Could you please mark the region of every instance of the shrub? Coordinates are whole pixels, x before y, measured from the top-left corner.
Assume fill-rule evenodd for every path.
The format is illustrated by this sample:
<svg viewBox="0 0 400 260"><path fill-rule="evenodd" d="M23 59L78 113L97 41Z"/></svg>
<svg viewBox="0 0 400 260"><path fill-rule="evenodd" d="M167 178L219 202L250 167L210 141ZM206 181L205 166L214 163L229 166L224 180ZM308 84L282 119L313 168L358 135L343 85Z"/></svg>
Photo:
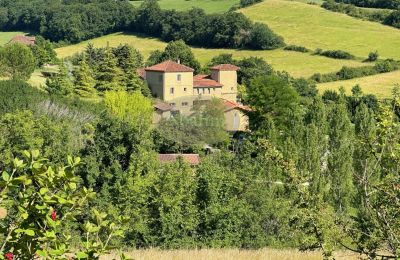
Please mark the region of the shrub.
<svg viewBox="0 0 400 260"><path fill-rule="evenodd" d="M399 62L395 61L392 59L385 59L387 60L379 61L377 62L374 67L378 74L379 73L384 73L393 71L399 69Z"/></svg>
<svg viewBox="0 0 400 260"><path fill-rule="evenodd" d="M240 0L240 7L244 7L256 4L257 3L264 1L262 0Z"/></svg>
<svg viewBox="0 0 400 260"><path fill-rule="evenodd" d="M330 50L322 51L321 49L317 49L315 53L317 55L325 56L330 58L339 59L354 59L355 57L351 54L347 52L340 50Z"/></svg>
<svg viewBox="0 0 400 260"><path fill-rule="evenodd" d="M258 23L256 23L253 27L250 33L250 41L248 44L249 47L255 49L267 50L274 49L284 46L284 42L283 38L277 35L264 24Z"/></svg>
<svg viewBox="0 0 400 260"><path fill-rule="evenodd" d="M400 10L393 12L385 18L384 22L383 23L387 25L394 26L392 27L400 28Z"/></svg>
<svg viewBox="0 0 400 260"><path fill-rule="evenodd" d="M379 55L378 51L374 51L376 52L370 52L367 59L366 60L366 61L371 62L376 61L378 59Z"/></svg>
<svg viewBox="0 0 400 260"><path fill-rule="evenodd" d="M291 51L293 51L305 53L310 52L310 50L303 46L293 45L289 45L285 47L284 50Z"/></svg>

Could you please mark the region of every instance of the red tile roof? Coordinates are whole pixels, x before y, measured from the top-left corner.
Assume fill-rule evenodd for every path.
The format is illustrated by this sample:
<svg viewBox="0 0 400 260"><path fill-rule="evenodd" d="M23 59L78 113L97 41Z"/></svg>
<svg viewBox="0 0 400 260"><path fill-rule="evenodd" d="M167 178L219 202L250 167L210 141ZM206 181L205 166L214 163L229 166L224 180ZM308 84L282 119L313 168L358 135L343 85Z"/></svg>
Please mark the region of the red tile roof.
<svg viewBox="0 0 400 260"><path fill-rule="evenodd" d="M162 111L170 111L174 108L171 105L160 100L156 100L154 105L152 106L155 108Z"/></svg>
<svg viewBox="0 0 400 260"><path fill-rule="evenodd" d="M239 109L247 111L251 111L251 108L247 106L237 103L227 100L223 100L224 104L226 108L225 112L229 111L233 109Z"/></svg>
<svg viewBox="0 0 400 260"><path fill-rule="evenodd" d="M230 64L221 64L211 67L211 70L228 71L235 71L240 70L240 68L234 65Z"/></svg>
<svg viewBox="0 0 400 260"><path fill-rule="evenodd" d="M17 35L11 39L9 43L19 43L27 45L35 45L36 43L36 38L34 37L30 37L23 35Z"/></svg>
<svg viewBox="0 0 400 260"><path fill-rule="evenodd" d="M195 70L189 67L175 62L170 60L168 60L161 63L145 68L145 71L149 71L168 72L192 72Z"/></svg>
<svg viewBox="0 0 400 260"><path fill-rule="evenodd" d="M174 162L176 161L178 157L182 157L184 161L192 165L198 165L200 162L200 158L198 154L159 154L158 156L158 160L163 163Z"/></svg>
<svg viewBox="0 0 400 260"><path fill-rule="evenodd" d="M201 74L193 77L193 87L198 88L204 87L207 88L215 88L222 87L223 85L216 81L212 79L211 78L209 75L205 75Z"/></svg>

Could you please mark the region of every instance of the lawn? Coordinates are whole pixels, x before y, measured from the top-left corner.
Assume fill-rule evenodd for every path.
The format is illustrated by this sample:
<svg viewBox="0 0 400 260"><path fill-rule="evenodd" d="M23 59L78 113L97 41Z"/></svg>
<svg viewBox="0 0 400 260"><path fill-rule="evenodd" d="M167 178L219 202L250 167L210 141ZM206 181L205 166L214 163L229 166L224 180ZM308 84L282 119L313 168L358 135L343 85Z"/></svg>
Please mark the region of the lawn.
<svg viewBox="0 0 400 260"><path fill-rule="evenodd" d="M215 49L193 48L195 55L203 65L210 61L212 57L221 53L232 53L235 58L240 58L253 56L262 57L277 70L283 70L289 72L292 76L299 77L308 77L317 72L322 73L337 71L344 65L349 66L359 66L363 65L360 61L336 60L319 56L315 56L308 54L296 52L285 51L281 49L270 51L232 50L234 49ZM74 53L83 51L89 42L93 43L95 47L115 46L126 43L138 49L146 58L152 50L163 49L167 44L154 38L140 37L134 35L122 33L113 34L101 37L77 44L56 49L57 54L60 58L64 58L73 55Z"/></svg>
<svg viewBox="0 0 400 260"><path fill-rule="evenodd" d="M393 87L400 84L400 71L393 72L381 74L360 78L342 81L332 82L320 84L317 86L321 94L326 90L338 90L342 86L344 87L347 93L351 94L351 88L357 84L361 86L363 92L367 94L373 94L380 98L386 98L391 97L391 92L392 94Z"/></svg>
<svg viewBox="0 0 400 260"><path fill-rule="evenodd" d="M161 8L165 9L186 10L190 9L193 7L204 9L208 13L220 13L228 11L232 7L240 2L239 0L159 0L159 4ZM143 1L130 1L135 6L139 6Z"/></svg>
<svg viewBox="0 0 400 260"><path fill-rule="evenodd" d="M14 32L0 32L0 46L2 46L8 43L14 36L19 35L24 35L28 33L24 32L18 32L12 31Z"/></svg>
<svg viewBox="0 0 400 260"><path fill-rule="evenodd" d="M324 49L339 49L347 51L359 57L366 57L370 51L378 50L382 58L391 58L400 59L400 30L392 27L382 25L378 23L360 20L346 15L329 11L324 9L319 6L295 1L275 0L268 0L241 10L243 13L254 21L267 23L271 29L285 38L286 43L300 45L313 49L319 48Z"/></svg>

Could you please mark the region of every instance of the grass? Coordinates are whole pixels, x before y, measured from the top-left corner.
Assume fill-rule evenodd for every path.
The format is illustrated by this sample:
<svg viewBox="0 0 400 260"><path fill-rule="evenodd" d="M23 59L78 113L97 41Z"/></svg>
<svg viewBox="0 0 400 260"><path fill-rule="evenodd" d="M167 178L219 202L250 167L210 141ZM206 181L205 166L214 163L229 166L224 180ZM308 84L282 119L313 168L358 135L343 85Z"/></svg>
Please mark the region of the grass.
<svg viewBox="0 0 400 260"><path fill-rule="evenodd" d="M338 90L342 86L346 91L346 93L351 94L351 88L357 84L359 84L365 94L373 94L380 98L386 98L391 97L392 91L395 86L400 84L400 71L396 71L394 72L386 73L377 75L360 78L342 81L332 82L320 84L317 86L321 94L326 90Z"/></svg>
<svg viewBox="0 0 400 260"><path fill-rule="evenodd" d="M14 36L19 35L25 35L28 33L24 32L20 32L14 31L12 32L0 32L0 46L2 46L8 43Z"/></svg>
<svg viewBox="0 0 400 260"><path fill-rule="evenodd" d="M323 258L321 252L300 252L296 250L284 249L281 250L275 249L247 250L231 249L213 249L191 250L166 250L150 249L148 250L137 250L129 252L127 255L137 260L152 260L156 259L171 260L184 260L188 259L193 260L202 260L206 259L221 260L246 260L250 259L255 260L301 260L305 259L310 260L322 260ZM335 259L342 260L348 259L353 260L358 259L356 255L346 252L339 252L335 254ZM110 255L99 259L103 260L113 259L116 255Z"/></svg>
<svg viewBox="0 0 400 260"><path fill-rule="evenodd" d="M349 60L337 60L319 56L315 56L307 53L303 53L287 51L281 49L269 51L236 50L230 49L216 49L192 48L197 58L204 65L211 60L211 58L221 53L232 53L235 58L240 58L254 56L263 58L277 70L289 72L292 76L299 77L308 77L317 72L322 73L326 73L339 70L343 65L350 66L362 66L362 62ZM126 43L136 48L147 58L151 51L165 48L166 43L153 38L141 37L130 34L122 33L116 33L94 39L74 45L63 47L56 50L58 57L63 58L73 55L74 53L83 51L89 42L93 43L95 47L115 46Z"/></svg>
<svg viewBox="0 0 400 260"><path fill-rule="evenodd" d="M330 50L338 49L347 51L359 57L367 57L368 53L372 51L378 50L382 58L391 58L400 59L400 47L399 43L400 35L400 30L392 27L382 25L378 23L360 20L346 15L329 11L324 9L317 5L311 5L304 3L295 1L275 0L268 0L241 10L243 13L254 21L267 23L270 28L285 38L286 43L291 44L301 45L311 49L320 48Z"/></svg>
<svg viewBox="0 0 400 260"><path fill-rule="evenodd" d="M239 0L161 0L157 3L159 3L160 7L164 9L173 9L181 11L184 10L188 10L194 7L204 9L208 13L220 13L228 11L232 7L240 2ZM144 1L130 1L134 6L138 6Z"/></svg>

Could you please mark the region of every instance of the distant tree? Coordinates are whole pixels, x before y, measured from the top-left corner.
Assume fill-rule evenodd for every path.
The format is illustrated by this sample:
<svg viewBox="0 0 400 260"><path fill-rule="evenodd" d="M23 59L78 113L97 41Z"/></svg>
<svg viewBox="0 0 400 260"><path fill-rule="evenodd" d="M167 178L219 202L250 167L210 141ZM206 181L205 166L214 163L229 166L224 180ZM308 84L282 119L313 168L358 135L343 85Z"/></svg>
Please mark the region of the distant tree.
<svg viewBox="0 0 400 260"><path fill-rule="evenodd" d="M96 82L92 75L93 73L86 62L86 59L82 59L84 60L81 60L78 67L74 72L75 81L74 82L74 92L78 95L82 97L92 97L96 96L96 90L94 87L96 84Z"/></svg>
<svg viewBox="0 0 400 260"><path fill-rule="evenodd" d="M46 80L46 90L51 94L63 95L66 96L72 94L73 90L73 85L69 75L69 72L67 68L64 64L63 61L59 66L59 72L54 75Z"/></svg>
<svg viewBox="0 0 400 260"><path fill-rule="evenodd" d="M251 30L250 35L250 39L248 45L251 48L265 50L274 49L285 46L284 45L284 41L282 37L277 35L270 29L265 25L266 24L256 23Z"/></svg>
<svg viewBox="0 0 400 260"><path fill-rule="evenodd" d="M253 121L263 121L268 114L273 117L281 128L284 124L289 119L289 115L298 110L299 96L295 89L285 80L275 75L270 76L259 76L250 81L247 94L247 102L254 110L252 114L259 119Z"/></svg>
<svg viewBox="0 0 400 260"><path fill-rule="evenodd" d="M318 91L316 86L314 83L310 82L303 78L299 78L301 79L295 79L292 84L295 89L296 89L300 96L307 97L315 97L318 93Z"/></svg>
<svg viewBox="0 0 400 260"><path fill-rule="evenodd" d="M148 65L153 65L161 62L167 60L172 60L176 62L180 61L182 65L183 64L192 68L197 72L200 70L200 63L196 60L194 55L190 47L186 45L184 41L180 40L176 41L173 41L168 44L163 52L156 51L151 54L147 62Z"/></svg>
<svg viewBox="0 0 400 260"><path fill-rule="evenodd" d="M45 64L54 63L57 59L57 55L55 51L51 42L47 40L40 36L36 36L36 44L31 46L30 47L35 58L36 64L37 67L41 67Z"/></svg>
<svg viewBox="0 0 400 260"><path fill-rule="evenodd" d="M9 77L15 79L20 79L25 80L29 79L35 68L35 59L33 55L31 50L26 46L18 43L13 43L15 44L10 44L0 49L0 67L1 71L0 73L4 76Z"/></svg>
<svg viewBox="0 0 400 260"><path fill-rule="evenodd" d="M379 57L379 55L378 51L374 51L376 52L370 52L368 56L367 61L370 62L376 61Z"/></svg>
<svg viewBox="0 0 400 260"><path fill-rule="evenodd" d="M103 58L99 63L96 69L95 74L95 78L97 82L95 88L101 92L113 90L122 90L123 88L121 81L121 70L117 66L117 60L109 47L105 50L105 54Z"/></svg>

